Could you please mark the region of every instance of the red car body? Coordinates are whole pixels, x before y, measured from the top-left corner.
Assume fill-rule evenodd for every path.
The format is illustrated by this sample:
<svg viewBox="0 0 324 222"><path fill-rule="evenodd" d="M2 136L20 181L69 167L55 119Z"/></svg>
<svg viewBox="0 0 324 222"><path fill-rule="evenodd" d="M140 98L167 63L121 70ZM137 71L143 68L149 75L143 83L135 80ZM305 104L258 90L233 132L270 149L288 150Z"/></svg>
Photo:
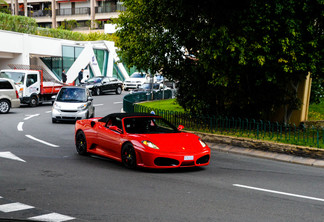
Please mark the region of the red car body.
<svg viewBox="0 0 324 222"><path fill-rule="evenodd" d="M78 153L82 155L89 154L94 154L110 158L122 162L127 168L135 168L136 166L152 168L169 168L186 167L205 166L209 164L210 156L210 148L195 134L180 131L182 127L176 128L161 117L150 114L135 113L131 114L123 113L114 113L102 118L97 118L78 120L75 125L75 142Z"/></svg>

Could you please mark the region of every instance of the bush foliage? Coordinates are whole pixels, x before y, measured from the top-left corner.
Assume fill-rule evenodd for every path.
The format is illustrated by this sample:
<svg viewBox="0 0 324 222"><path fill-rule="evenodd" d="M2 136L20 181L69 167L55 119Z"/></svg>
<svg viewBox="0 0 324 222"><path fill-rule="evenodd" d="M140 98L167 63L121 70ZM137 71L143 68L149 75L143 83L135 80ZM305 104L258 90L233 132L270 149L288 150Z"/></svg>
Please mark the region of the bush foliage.
<svg viewBox="0 0 324 222"><path fill-rule="evenodd" d="M92 32L88 34L76 32L71 31L62 29L42 28L38 27L35 19L27 17L21 16L13 16L9 14L0 13L0 29L3 30L18 32L22 33L31 34L49 37L64 39L79 41L92 41L103 40L112 41L115 39L112 35L99 32Z"/></svg>

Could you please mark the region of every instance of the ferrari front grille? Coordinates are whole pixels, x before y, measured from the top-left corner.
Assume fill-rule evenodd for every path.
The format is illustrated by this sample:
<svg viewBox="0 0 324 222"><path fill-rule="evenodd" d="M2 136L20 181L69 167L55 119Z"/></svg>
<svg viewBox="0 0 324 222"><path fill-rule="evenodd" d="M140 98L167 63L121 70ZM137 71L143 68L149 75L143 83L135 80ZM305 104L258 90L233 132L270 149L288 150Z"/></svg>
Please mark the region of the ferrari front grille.
<svg viewBox="0 0 324 222"><path fill-rule="evenodd" d="M154 164L158 166L175 166L179 165L179 161L174 159L168 158L159 157L154 160Z"/></svg>
<svg viewBox="0 0 324 222"><path fill-rule="evenodd" d="M210 156L208 155L206 155L200 158L196 161L196 164L203 164L208 163Z"/></svg>

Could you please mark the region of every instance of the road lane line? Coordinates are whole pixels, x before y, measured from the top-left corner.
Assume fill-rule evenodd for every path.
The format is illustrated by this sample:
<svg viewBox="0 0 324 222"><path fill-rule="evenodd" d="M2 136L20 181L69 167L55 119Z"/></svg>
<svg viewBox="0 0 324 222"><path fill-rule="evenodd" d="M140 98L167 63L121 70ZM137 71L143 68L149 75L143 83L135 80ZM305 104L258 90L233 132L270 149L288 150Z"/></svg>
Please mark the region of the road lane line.
<svg viewBox="0 0 324 222"><path fill-rule="evenodd" d="M19 124L17 126L18 131L23 131L23 126L24 122L19 122Z"/></svg>
<svg viewBox="0 0 324 222"><path fill-rule="evenodd" d="M124 102L122 102L113 102L113 104L120 104Z"/></svg>
<svg viewBox="0 0 324 222"><path fill-rule="evenodd" d="M51 214L47 214L33 217L28 218L29 220L38 221L46 221L57 222L61 222L70 220L74 220L75 219L74 217L66 216L61 214L55 213L49 213Z"/></svg>
<svg viewBox="0 0 324 222"><path fill-rule="evenodd" d="M8 159L15 160L23 162L27 162L26 161L18 157L12 153L8 151L6 152L0 152L0 158L4 158Z"/></svg>
<svg viewBox="0 0 324 222"><path fill-rule="evenodd" d="M300 198L313 200L320 201L324 202L324 199L313 197L301 195L290 193L289 193L278 191L266 189L254 187L243 185L237 184L233 184L233 186L249 189L265 192L273 193L283 195L289 196L296 197Z"/></svg>
<svg viewBox="0 0 324 222"><path fill-rule="evenodd" d="M96 107L99 106L103 106L103 104L95 104L92 106Z"/></svg>
<svg viewBox="0 0 324 222"><path fill-rule="evenodd" d="M30 135L24 135L27 137L31 139L44 144L52 147L60 147L57 145L55 145L42 140L36 138Z"/></svg>
<svg viewBox="0 0 324 222"><path fill-rule="evenodd" d="M41 115L39 114L36 114L32 115L25 115L28 117L24 118L24 120L28 120L28 119Z"/></svg>
<svg viewBox="0 0 324 222"><path fill-rule="evenodd" d="M16 202L18 203L13 203L0 205L0 211L7 213L12 212L23 210L35 208L32 206L20 203Z"/></svg>
<svg viewBox="0 0 324 222"><path fill-rule="evenodd" d="M47 111L44 113L51 113L53 111Z"/></svg>

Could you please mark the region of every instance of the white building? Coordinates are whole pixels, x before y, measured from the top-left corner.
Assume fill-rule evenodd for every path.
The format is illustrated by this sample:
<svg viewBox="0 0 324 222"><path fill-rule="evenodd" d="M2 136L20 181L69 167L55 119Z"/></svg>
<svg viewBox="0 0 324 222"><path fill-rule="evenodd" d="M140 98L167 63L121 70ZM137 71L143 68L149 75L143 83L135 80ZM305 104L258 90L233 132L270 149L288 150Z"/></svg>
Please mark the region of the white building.
<svg viewBox="0 0 324 222"><path fill-rule="evenodd" d="M5 43L6 44L0 44L0 69L7 69L11 67L30 66L36 66L41 67L56 79L60 81L62 70L65 69L67 73L67 83L72 83L76 79L79 72L83 67L90 77L93 76L114 76L121 80L123 80L128 77L128 74L122 63L118 63L119 59L116 53L116 49L113 42L107 41L100 41L84 42L58 39L33 35L0 30L0 42Z"/></svg>

